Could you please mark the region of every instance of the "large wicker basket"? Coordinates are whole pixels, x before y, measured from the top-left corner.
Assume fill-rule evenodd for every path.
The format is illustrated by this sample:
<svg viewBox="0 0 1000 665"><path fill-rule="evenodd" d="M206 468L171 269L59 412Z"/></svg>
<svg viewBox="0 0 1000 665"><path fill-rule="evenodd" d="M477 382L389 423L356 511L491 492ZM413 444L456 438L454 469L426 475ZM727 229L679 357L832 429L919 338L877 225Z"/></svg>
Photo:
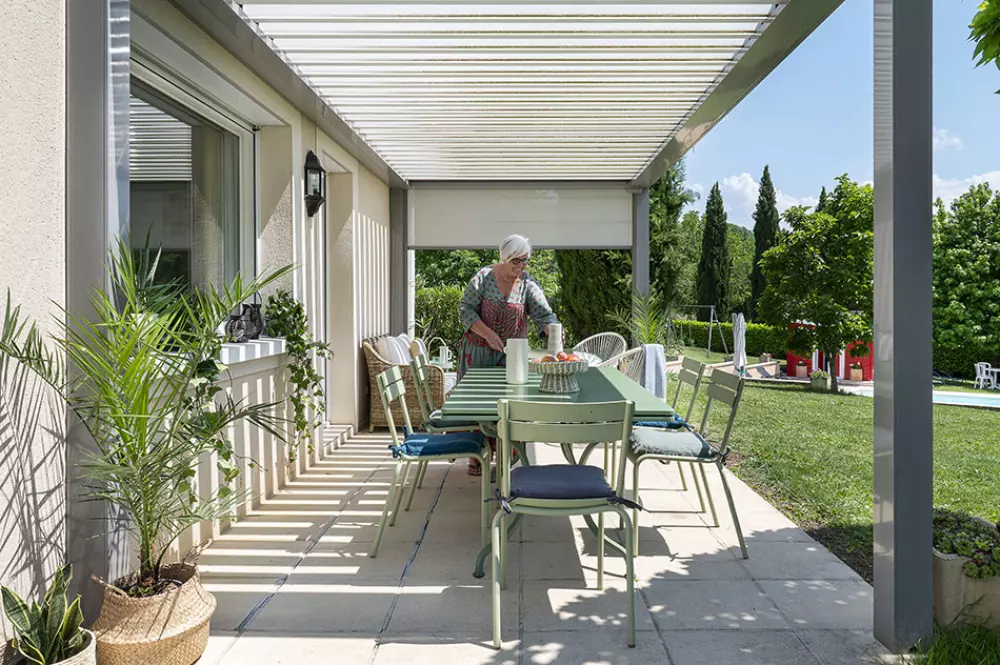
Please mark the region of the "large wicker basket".
<svg viewBox="0 0 1000 665"><path fill-rule="evenodd" d="M164 565L162 575L181 584L165 592L145 598L134 598L127 595L116 586L106 585L101 613L93 627L97 637L97 655L101 665L136 665L143 663L162 665L191 665L199 659L206 649L209 634L210 620L216 606L216 598L202 586L195 566L184 563Z"/></svg>
<svg viewBox="0 0 1000 665"><path fill-rule="evenodd" d="M531 370L542 375L538 388L540 392L562 394L569 394L580 390L577 378L577 374L587 371L590 365L586 360L581 361L557 362L541 362L531 363Z"/></svg>

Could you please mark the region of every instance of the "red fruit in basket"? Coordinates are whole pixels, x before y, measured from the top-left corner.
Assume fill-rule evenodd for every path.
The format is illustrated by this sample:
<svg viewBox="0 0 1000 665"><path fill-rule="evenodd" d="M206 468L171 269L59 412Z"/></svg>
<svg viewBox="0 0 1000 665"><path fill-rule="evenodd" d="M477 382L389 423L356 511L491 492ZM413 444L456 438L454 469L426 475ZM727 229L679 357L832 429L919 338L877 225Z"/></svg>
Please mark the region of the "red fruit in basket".
<svg viewBox="0 0 1000 665"><path fill-rule="evenodd" d="M548 363L555 362L557 361L556 357L554 357L550 355L547 355L542 358L541 358L539 362L542 363Z"/></svg>
<svg viewBox="0 0 1000 665"><path fill-rule="evenodd" d="M580 361L580 357L573 353L567 355L566 360L568 362L576 362Z"/></svg>
<svg viewBox="0 0 1000 665"><path fill-rule="evenodd" d="M556 356L556 359L561 362L564 362L568 360L568 355L564 352L560 351Z"/></svg>

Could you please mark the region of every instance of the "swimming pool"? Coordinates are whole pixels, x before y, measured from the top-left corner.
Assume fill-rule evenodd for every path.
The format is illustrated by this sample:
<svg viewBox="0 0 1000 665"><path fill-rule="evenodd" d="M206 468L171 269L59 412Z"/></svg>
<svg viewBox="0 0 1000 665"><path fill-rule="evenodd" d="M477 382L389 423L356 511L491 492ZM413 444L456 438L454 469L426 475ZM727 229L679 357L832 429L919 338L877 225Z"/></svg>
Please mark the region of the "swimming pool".
<svg viewBox="0 0 1000 665"><path fill-rule="evenodd" d="M966 406L971 406L983 408L1000 409L1000 394L995 395L983 393L940 391L936 389L933 393L933 402L936 404ZM873 389L869 386L851 388L847 391L873 398Z"/></svg>
<svg viewBox="0 0 1000 665"><path fill-rule="evenodd" d="M994 395L975 393L963 393L943 391L934 391L933 395L934 403L941 404L982 407L1000 409L1000 395Z"/></svg>

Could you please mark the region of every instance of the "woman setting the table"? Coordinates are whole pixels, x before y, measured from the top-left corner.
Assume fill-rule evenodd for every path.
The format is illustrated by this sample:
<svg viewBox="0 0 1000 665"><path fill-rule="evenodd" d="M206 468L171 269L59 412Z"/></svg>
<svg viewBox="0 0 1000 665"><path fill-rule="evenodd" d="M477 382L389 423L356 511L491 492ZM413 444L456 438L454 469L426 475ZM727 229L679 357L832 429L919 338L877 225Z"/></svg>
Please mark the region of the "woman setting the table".
<svg viewBox="0 0 1000 665"><path fill-rule="evenodd" d="M457 376L459 381L469 368L490 368L503 366L505 362L504 348L507 339L528 338L528 318L535 323L540 337L547 338L549 325L559 323L537 281L524 271L533 250L528 239L518 235L510 235L500 246L500 263L482 268L472 279L466 288L459 306L460 319L465 330L459 346ZM481 473L478 461L469 459L469 471L473 476Z"/></svg>

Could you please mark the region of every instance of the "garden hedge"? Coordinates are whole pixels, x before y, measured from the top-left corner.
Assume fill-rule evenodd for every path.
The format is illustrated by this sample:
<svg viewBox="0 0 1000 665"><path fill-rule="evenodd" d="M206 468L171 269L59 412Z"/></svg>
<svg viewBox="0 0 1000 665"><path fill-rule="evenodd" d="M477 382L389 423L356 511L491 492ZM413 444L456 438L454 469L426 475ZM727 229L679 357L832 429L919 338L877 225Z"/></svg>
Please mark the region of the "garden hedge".
<svg viewBox="0 0 1000 665"><path fill-rule="evenodd" d="M783 329L755 323L748 323L746 333L746 352L749 357L758 356L763 353L769 353L777 359L784 359L786 350L787 332ZM675 320L674 324L676 330L683 340L685 345L701 348L707 348L709 323L689 320ZM712 350L720 353L724 351L722 336L725 340L725 348L729 353L733 353L733 332L731 323L720 323L724 335L720 336L718 326L713 327Z"/></svg>

